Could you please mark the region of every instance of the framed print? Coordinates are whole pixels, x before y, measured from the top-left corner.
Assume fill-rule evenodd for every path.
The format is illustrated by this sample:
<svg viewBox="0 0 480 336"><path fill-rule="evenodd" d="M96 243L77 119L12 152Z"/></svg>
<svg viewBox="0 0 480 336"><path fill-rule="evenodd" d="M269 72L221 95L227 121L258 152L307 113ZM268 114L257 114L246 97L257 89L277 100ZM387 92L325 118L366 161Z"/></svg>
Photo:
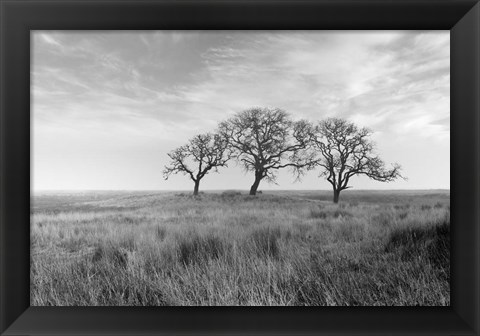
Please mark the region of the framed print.
<svg viewBox="0 0 480 336"><path fill-rule="evenodd" d="M1 333L7 335L32 334L292 334L371 333L475 335L479 333L478 248L479 55L480 7L476 1L378 2L199 1L193 2L145 1L6 1L1 2L2 79L1 216Z"/></svg>

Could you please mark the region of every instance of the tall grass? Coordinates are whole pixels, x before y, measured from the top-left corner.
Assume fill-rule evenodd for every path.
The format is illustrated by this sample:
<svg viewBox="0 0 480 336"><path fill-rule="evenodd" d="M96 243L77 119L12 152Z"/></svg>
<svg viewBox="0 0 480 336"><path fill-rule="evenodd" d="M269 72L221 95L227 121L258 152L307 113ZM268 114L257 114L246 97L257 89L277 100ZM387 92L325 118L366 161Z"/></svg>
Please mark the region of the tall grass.
<svg viewBox="0 0 480 336"><path fill-rule="evenodd" d="M222 194L203 194L195 198L182 194L166 194L122 196L101 199L96 202L89 201L89 207L62 207L61 211L51 211L53 205L33 211L31 231L31 304L35 306L56 305L332 305L450 305L450 279L449 254L450 212L448 200L443 198L433 205L401 201L384 204L356 202L337 205L329 203L261 194L257 198L230 192Z"/></svg>

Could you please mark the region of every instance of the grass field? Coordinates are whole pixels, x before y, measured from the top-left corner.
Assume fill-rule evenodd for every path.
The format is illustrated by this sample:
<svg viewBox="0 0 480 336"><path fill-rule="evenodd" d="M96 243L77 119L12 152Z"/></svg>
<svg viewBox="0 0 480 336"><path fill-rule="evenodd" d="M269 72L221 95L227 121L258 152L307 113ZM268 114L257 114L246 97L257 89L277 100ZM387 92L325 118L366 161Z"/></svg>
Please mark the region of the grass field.
<svg viewBox="0 0 480 336"><path fill-rule="evenodd" d="M331 202L332 192L296 191L265 191L256 197L248 196L245 192L206 192L195 198L186 193L170 192L117 192L45 193L32 196L31 225L31 306L58 305L141 305L411 305L450 305L450 191L344 191L337 206Z"/></svg>

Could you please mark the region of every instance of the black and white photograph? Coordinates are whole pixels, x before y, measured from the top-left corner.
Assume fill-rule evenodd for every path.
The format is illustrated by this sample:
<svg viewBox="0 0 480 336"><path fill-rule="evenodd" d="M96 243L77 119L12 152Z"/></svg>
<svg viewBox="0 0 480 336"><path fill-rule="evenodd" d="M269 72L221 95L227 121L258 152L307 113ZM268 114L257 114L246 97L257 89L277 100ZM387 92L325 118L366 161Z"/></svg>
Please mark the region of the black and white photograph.
<svg viewBox="0 0 480 336"><path fill-rule="evenodd" d="M450 306L450 30L288 31L185 30L119 31L31 30L30 81L31 85L30 306Z"/></svg>

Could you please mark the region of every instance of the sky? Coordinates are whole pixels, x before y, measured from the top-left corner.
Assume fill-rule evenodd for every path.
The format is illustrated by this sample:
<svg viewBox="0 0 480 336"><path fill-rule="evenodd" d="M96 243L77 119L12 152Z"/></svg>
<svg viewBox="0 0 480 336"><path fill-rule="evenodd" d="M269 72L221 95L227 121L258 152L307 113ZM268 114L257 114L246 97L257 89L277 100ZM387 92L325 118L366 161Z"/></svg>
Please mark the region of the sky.
<svg viewBox="0 0 480 336"><path fill-rule="evenodd" d="M214 131L218 123L238 112L255 106L278 107L288 112L294 120L307 119L313 122L330 117L340 117L372 130L377 152L386 163L399 163L406 178L387 183L377 182L364 177L352 177L350 184L354 189L450 189L450 31L102 31L31 31L31 80L32 186L34 191L49 190L193 190L193 182L183 175L175 175L165 181L162 176L163 167L169 162L168 152L184 144L194 135ZM205 176L199 189L249 189L254 179L253 173L246 173L234 161L227 167ZM259 190L278 189L331 189L331 185L319 176L319 170L310 171L298 183L289 170L280 170L276 184L261 183Z"/></svg>

